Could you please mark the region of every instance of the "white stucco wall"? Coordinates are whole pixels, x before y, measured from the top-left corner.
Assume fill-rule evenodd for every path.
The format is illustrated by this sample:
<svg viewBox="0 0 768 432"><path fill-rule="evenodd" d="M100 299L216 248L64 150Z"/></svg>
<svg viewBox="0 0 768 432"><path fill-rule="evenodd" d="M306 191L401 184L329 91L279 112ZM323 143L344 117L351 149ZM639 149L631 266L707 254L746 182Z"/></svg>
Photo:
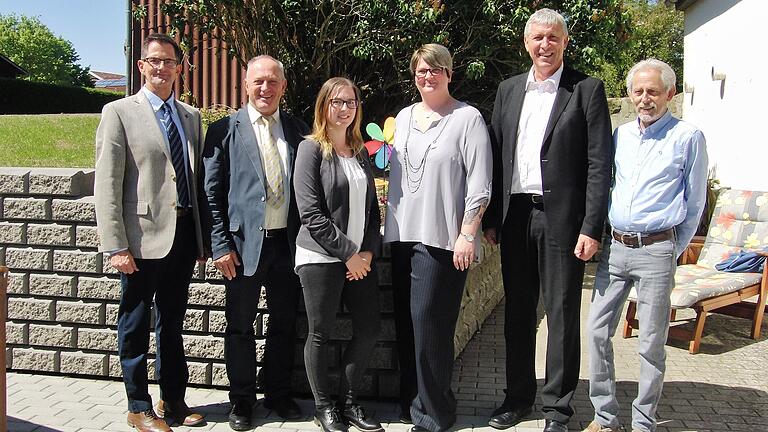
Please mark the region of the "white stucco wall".
<svg viewBox="0 0 768 432"><path fill-rule="evenodd" d="M768 0L700 0L685 10L684 69L684 83L695 88L693 93L684 93L683 117L703 130L707 141L711 167L716 167L716 175L725 187L768 191L768 88L768 47L766 43L768 31ZM725 81L712 80L713 66L716 73L725 73Z"/></svg>

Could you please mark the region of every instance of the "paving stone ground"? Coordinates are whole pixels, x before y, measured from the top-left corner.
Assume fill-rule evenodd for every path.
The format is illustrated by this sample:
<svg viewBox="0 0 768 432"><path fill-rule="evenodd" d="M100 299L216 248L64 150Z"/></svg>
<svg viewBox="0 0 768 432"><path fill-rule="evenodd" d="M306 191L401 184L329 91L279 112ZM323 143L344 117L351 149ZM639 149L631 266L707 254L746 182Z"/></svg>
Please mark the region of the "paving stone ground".
<svg viewBox="0 0 768 432"><path fill-rule="evenodd" d="M714 315L708 318L700 354L689 355L685 344L673 342L668 345L667 373L663 396L658 411L660 432L711 431L768 431L768 322L764 322L761 339L757 342L749 338L748 321ZM60 431L64 432L131 431L126 422L126 404L122 382L15 373L8 374L8 396L9 432ZM499 305L455 362L453 386L458 402L458 422L453 430L487 432L494 431L486 425L489 414L502 399L505 382L504 364L503 305ZM621 421L628 425L630 421L630 406L636 392L639 366L636 351L637 337L625 339L614 338ZM173 427L174 431L228 431L227 414L229 409L226 390L190 388L187 393L187 402L206 414L207 425L195 428ZM285 422L259 405L255 412L255 429L259 431L319 431L310 418L312 403L308 398L298 401L307 416L299 422ZM584 345L580 380L574 403L576 413L569 425L571 431L580 430L590 422L593 412L587 395L588 381L587 353ZM397 422L398 408L394 402L364 401L366 408L379 419L387 430L406 432L409 426ZM543 381L546 332L546 319L542 319L537 336L537 375L540 387ZM510 432L542 431L544 424L536 409L533 415ZM587 276L582 301L582 324L586 318L590 299L592 278ZM692 313L678 313L678 319L691 318ZM156 399L159 392L157 386L151 386L151 393Z"/></svg>

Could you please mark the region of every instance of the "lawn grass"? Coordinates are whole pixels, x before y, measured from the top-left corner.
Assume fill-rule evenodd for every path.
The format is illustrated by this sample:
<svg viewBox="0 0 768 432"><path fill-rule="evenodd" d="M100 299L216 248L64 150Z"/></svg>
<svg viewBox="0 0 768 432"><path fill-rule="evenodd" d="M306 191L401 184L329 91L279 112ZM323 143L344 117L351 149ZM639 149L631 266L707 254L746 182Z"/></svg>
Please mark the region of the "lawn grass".
<svg viewBox="0 0 768 432"><path fill-rule="evenodd" d="M0 115L0 166L13 167L73 167L92 168L95 163L95 134L100 118L100 114L47 114L43 115Z"/></svg>

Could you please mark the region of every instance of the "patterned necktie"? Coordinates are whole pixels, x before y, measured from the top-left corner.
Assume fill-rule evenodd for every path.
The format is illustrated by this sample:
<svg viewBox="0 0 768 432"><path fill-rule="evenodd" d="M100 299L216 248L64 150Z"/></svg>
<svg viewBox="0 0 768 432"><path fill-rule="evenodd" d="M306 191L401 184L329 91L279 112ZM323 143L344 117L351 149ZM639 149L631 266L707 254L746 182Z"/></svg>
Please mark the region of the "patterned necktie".
<svg viewBox="0 0 768 432"><path fill-rule="evenodd" d="M186 176L186 164L184 156L183 146L179 132L171 116L171 110L167 103L162 105L163 115L163 120L166 130L170 147L170 151L172 162L176 175L176 185L178 197L178 207L186 208L190 206L190 201Z"/></svg>
<svg viewBox="0 0 768 432"><path fill-rule="evenodd" d="M266 180L267 180L267 202L271 207L276 209L282 206L284 202L284 196L281 158L274 138L271 132L271 127L275 119L270 116L261 116L259 120L262 144L261 147Z"/></svg>

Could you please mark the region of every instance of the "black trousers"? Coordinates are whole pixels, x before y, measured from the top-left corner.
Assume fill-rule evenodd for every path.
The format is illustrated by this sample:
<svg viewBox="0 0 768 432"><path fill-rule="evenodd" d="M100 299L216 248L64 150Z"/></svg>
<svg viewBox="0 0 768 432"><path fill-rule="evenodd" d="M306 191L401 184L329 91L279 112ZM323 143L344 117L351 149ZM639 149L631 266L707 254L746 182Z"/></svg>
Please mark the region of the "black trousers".
<svg viewBox="0 0 768 432"><path fill-rule="evenodd" d="M230 387L229 398L232 403L253 404L256 398L256 352L254 326L262 285L266 288L267 309L269 316L263 367L260 374L264 387L265 399L270 400L291 396L291 378L294 361L296 334L295 326L300 290L299 280L294 272L287 237L264 238L257 272L250 276L245 276L242 272L243 266L237 267L237 275L230 281L225 281L226 291L225 315L227 322L225 334L225 361Z"/></svg>
<svg viewBox="0 0 768 432"><path fill-rule="evenodd" d="M467 273L457 270L453 265L453 252L412 242L393 242L392 247L392 277L398 353L401 377L400 383L401 407L406 410L409 406L413 424L435 432L449 429L456 421L456 401L450 386L454 360L454 333Z"/></svg>
<svg viewBox="0 0 768 432"><path fill-rule="evenodd" d="M347 269L344 263L303 264L298 270L302 286L308 322L308 334L304 349L304 362L317 409L323 409L334 405L331 394L332 390L329 383L327 343L330 338L336 323L336 316L341 300L351 315L352 329L352 338L347 344L341 359L338 388L339 402L347 405L355 403L361 380L377 342L380 330L380 312L377 273L374 268L364 279L349 282L345 277Z"/></svg>
<svg viewBox="0 0 768 432"><path fill-rule="evenodd" d="M580 356L580 316L581 295L585 263L574 256L573 249L564 248L546 231L546 216L540 205L535 205L528 199L517 199L512 197L503 229L501 243L501 258L505 295L505 323L507 395L504 403L511 407L533 406L536 394L535 347L537 318L536 311L540 294L547 318L548 336L546 362L546 376L542 394L543 411L545 418L565 422L574 414L571 403L579 378Z"/></svg>
<svg viewBox="0 0 768 432"><path fill-rule="evenodd" d="M149 330L151 318L151 306L154 300L155 312L156 355L155 368L162 399L172 403L183 400L188 378L188 371L181 334L187 305L188 291L196 257L197 248L192 214L177 218L174 241L169 253L161 259L134 259L139 270L129 275L121 274L122 289L118 313L118 349L128 401L128 409L132 412L141 412L152 408L152 401L148 391L147 354L149 347Z"/></svg>

